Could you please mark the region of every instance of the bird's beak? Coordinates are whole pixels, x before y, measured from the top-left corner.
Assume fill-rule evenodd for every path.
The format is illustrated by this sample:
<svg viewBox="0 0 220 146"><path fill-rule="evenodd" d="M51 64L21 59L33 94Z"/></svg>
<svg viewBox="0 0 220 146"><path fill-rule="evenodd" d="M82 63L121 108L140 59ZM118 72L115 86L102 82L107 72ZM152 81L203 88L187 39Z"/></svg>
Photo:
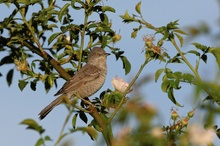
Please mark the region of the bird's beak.
<svg viewBox="0 0 220 146"><path fill-rule="evenodd" d="M109 53L104 54L107 56L112 55Z"/></svg>

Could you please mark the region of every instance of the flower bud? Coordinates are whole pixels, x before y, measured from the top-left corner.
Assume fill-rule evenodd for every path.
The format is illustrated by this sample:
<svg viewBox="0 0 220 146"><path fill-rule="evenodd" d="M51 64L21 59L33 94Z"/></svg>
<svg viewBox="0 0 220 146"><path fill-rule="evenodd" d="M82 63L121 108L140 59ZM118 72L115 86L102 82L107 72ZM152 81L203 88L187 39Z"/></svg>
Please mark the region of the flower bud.
<svg viewBox="0 0 220 146"><path fill-rule="evenodd" d="M179 116L177 112L173 110L171 115L171 119L175 121L175 119L176 121Z"/></svg>

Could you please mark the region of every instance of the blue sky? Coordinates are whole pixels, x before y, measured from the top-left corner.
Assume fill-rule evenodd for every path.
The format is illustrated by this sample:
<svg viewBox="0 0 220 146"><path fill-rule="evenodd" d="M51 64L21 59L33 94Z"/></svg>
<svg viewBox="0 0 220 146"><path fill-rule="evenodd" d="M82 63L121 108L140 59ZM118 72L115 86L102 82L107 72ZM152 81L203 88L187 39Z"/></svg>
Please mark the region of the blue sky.
<svg viewBox="0 0 220 146"><path fill-rule="evenodd" d="M0 112L1 116L0 125L1 132L0 133L0 145L8 146L21 145L33 145L39 137L38 134L30 130L25 130L25 126L19 125L22 120L26 118L32 118L39 122L47 130L46 133L56 140L62 125L67 114L67 110L62 105L55 108L45 120L39 121L38 116L39 111L48 104L55 98L53 95L58 89L54 88L46 95L43 84L39 83L35 92L27 87L21 92L17 87L18 79L21 79L20 73L16 72L13 78L13 84L8 88L5 77L9 69L14 68L14 65L9 66L1 66L0 71L4 76L0 77L1 87L1 93ZM217 19L219 16L219 7L217 1L213 0L208 1L204 0L187 0L183 1L171 0L167 1L157 0L144 0L141 7L142 13L146 21L147 21L155 26L162 26L172 21L179 19L180 28L184 28L189 25L197 25L204 21L208 23L212 27L214 31L219 32L219 27L217 24ZM106 5L112 6L116 9L116 13L109 13L109 19L112 20L113 25L113 29L120 33L122 40L114 45L125 51L125 54L132 65L131 72L125 77L121 61L115 61L115 58L112 54L108 59L108 74L106 82L100 92L96 93L93 97L98 96L102 90L109 88L112 89L111 80L115 75L125 78L125 80L129 82L134 77L144 60L144 54L141 53L143 46L142 36L153 33L147 29L146 29L138 33L137 39L131 39L130 36L133 27L137 27L139 24L132 24L130 25L124 24L119 16L124 14L127 9L130 14L135 12L134 7L140 1L114 0L102 1ZM158 108L159 113L164 122L163 124L169 124L170 109L175 106L166 98L166 94L161 91L160 86L160 82L156 83L153 80L145 85L140 89L141 94L145 96L144 100ZM177 100L185 106L182 108L178 108L180 113L184 116L189 111L195 107L195 104L191 104L192 93L190 87L185 85L178 96ZM90 146L97 144L91 141L89 137L85 134L77 133L66 138L68 139L72 139L75 145L86 145ZM216 71L213 57L211 57L207 64L202 64L200 71L202 77L204 78L215 73L212 71ZM160 64L156 61L147 65L143 71L139 79L147 75L153 76L157 69L164 67L163 63ZM208 46L213 44L213 42L204 36L192 41L197 41ZM9 15L9 10L5 5L1 4L0 6L2 13L0 17L0 20ZM165 42L164 46L168 53L175 54L174 49L168 42ZM190 72L188 68L183 64L180 69L173 66L174 70L178 70L186 72ZM62 87L64 80L60 79L58 81L58 88ZM182 49L185 51L194 47L188 45ZM85 124L78 120L77 126L85 125ZM197 112L197 116L202 120L202 116ZM4 54L0 52L0 60ZM111 52L107 48L106 52ZM79 21L80 21L80 18L75 18ZM53 143L48 143L48 145L52 145ZM71 127L70 123L67 127Z"/></svg>

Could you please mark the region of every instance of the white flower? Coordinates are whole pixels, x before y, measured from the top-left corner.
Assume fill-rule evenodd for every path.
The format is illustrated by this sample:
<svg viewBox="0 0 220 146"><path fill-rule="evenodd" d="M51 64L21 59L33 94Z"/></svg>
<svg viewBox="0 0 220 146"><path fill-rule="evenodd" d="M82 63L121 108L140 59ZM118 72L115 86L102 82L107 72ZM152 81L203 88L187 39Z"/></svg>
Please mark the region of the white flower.
<svg viewBox="0 0 220 146"><path fill-rule="evenodd" d="M125 82L123 78L118 78L118 76L115 76L112 80L112 86L117 90L122 93L124 93L127 88L129 85L127 82Z"/></svg>
<svg viewBox="0 0 220 146"><path fill-rule="evenodd" d="M161 128L157 127L153 128L151 132L152 136L156 137L157 138L162 138L164 134L163 135L163 130Z"/></svg>
<svg viewBox="0 0 220 146"><path fill-rule="evenodd" d="M131 133L132 129L131 127L126 127L124 128L117 133L117 138L119 139L123 138L127 136Z"/></svg>
<svg viewBox="0 0 220 146"><path fill-rule="evenodd" d="M70 42L70 36L67 36L66 38L67 42Z"/></svg>
<svg viewBox="0 0 220 146"><path fill-rule="evenodd" d="M201 127L199 125L193 124L195 125L191 125L189 128L189 135L190 141L194 144L199 145L210 144L214 141L215 135L215 134L214 130L210 128L210 129L205 130Z"/></svg>

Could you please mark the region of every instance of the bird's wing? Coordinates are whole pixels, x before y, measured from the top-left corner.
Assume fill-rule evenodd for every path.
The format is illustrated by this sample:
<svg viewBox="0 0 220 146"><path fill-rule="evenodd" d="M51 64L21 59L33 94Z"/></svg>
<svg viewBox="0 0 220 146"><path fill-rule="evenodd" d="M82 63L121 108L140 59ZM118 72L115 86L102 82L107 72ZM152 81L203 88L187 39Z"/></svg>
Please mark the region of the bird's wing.
<svg viewBox="0 0 220 146"><path fill-rule="evenodd" d="M58 95L68 93L77 89L78 87L83 86L89 82L99 77L101 71L100 70L98 67L91 65L90 64L88 68L88 65L86 65L81 69L71 78L66 82L63 86L55 95L55 96Z"/></svg>

